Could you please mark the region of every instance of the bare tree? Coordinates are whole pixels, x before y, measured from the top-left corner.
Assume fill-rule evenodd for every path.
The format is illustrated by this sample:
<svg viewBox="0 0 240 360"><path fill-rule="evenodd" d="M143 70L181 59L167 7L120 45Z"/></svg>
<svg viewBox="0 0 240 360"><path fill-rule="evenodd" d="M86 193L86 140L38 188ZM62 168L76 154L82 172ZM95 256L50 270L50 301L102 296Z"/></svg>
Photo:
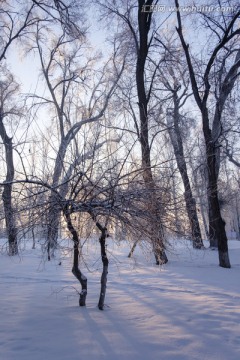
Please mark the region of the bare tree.
<svg viewBox="0 0 240 360"><path fill-rule="evenodd" d="M73 2L66 5L64 1L23 1L11 0L1 2L0 17L0 27L1 31L0 38L0 64L5 63L7 58L7 52L12 46L20 41L27 40L34 30L34 26L42 22L47 22L51 19L54 23L58 23L69 32L81 34L74 19L76 13L73 9ZM6 183L2 196L4 203L6 223L9 240L9 252L12 256L17 253L17 232L16 225L13 214L12 199L12 182L14 178L13 147L12 138L8 136L4 120L8 117L18 115L17 110L14 105L6 110L12 95L17 89L18 85L14 82L11 74L4 71L4 64L1 68L2 76L6 78L1 81L1 89L0 134L5 147L7 170Z"/></svg>
<svg viewBox="0 0 240 360"><path fill-rule="evenodd" d="M152 213L146 205L150 194L142 179L142 169L129 169L129 164L126 158L121 158L121 166L119 167L120 156L116 162L112 162L112 154L110 145L106 144L109 148L109 152L101 159L95 162L89 159L89 167L83 170L82 164L76 164L74 172L68 180L68 192L62 198L61 186L64 183L59 183L58 187L53 187L51 181L46 182L33 176L13 181L16 185L20 186L20 184L32 192L25 192L31 199L31 203L26 197L22 205L21 210L24 214L34 203L36 208L46 211L50 205L49 202L49 196L45 196L42 203L36 200L44 193L55 193L56 201L56 205L62 213L64 217L73 242L73 265L72 272L79 282L81 286L79 305L86 306L87 286L87 278L80 269L81 243L79 234L77 214L84 225L84 218L88 217L101 233L99 240L103 267L101 279L101 287L98 305L100 311L104 309L108 269L108 261L106 247L106 240L108 236L108 231L107 227L110 222L119 222L131 232L134 238L141 236L151 243L152 239L152 230L147 226L149 222L152 222Z"/></svg>
<svg viewBox="0 0 240 360"><path fill-rule="evenodd" d="M81 32L78 27L78 23L79 17L74 2L69 2L66 4L64 0L60 1L59 0L27 1L9 0L11 1L1 1L0 18L0 26L1 30L0 39L0 62L6 59L8 50L12 45L14 43L20 40L27 39L32 32L34 26L40 22L48 22L51 18L51 21L62 25L63 28L70 33L81 35Z"/></svg>
<svg viewBox="0 0 240 360"><path fill-rule="evenodd" d="M153 26L152 13L142 11L144 6L153 5L153 0L139 0L136 2L131 1L126 4L123 2L114 3L97 1L107 13L116 16L118 20L122 22L122 33L117 35L122 45L127 46L129 53L129 61L132 62L134 60L135 85L138 109L138 116L135 115L134 109L135 105L131 104L129 110L132 114L141 147L142 173L146 188L150 195L148 203L148 207L152 214L152 222L148 224L153 234L152 239L153 249L157 264L165 264L168 260L165 251L165 241L163 224L161 212L157 198L156 184L153 176L151 157L151 148L149 132L150 122L150 101L152 98L152 86L157 70L149 72L149 64L150 48L154 39L155 30ZM130 38L130 40L126 37L127 34ZM121 12L122 6L124 10Z"/></svg>
<svg viewBox="0 0 240 360"><path fill-rule="evenodd" d="M237 64L240 55L240 51L236 49L236 54L234 59L234 48L227 53L223 59L223 63L217 81L217 86L216 97L219 104L215 111L215 118L217 118L218 114L222 114L221 128L220 130L221 134L219 150L219 154L222 158L225 157L233 164L237 167L240 167L239 154L239 143L238 141L240 132L239 111L239 72L237 66L234 71L233 65ZM226 104L223 110L222 108L222 104ZM229 65L229 58L230 58L232 59ZM226 97L229 91L230 96Z"/></svg>
<svg viewBox="0 0 240 360"><path fill-rule="evenodd" d="M167 52L166 61L158 70L159 74L155 87L163 86L163 90L167 91L166 100L173 107L168 107L166 116L168 131L179 171L183 182L184 190L184 196L187 213L191 229L191 234L194 248L201 249L203 246L200 227L197 214L196 203L192 190L187 168L187 164L185 155L181 128L181 124L187 121L180 112L190 96L188 92L189 82L186 76L186 71L183 64L179 50L173 49L173 46L165 46L166 52Z"/></svg>
<svg viewBox="0 0 240 360"><path fill-rule="evenodd" d="M21 110L16 103L16 99L19 89L19 85L15 81L11 73L6 68L1 66L0 69L1 73L0 84L0 135L4 145L5 150L6 172L5 184L2 196L4 208L6 227L8 236L9 250L9 255L16 255L18 252L17 233L12 194L13 187L12 182L14 179L14 172L15 172L13 156L14 146L11 136L8 135L8 127L17 117L21 117Z"/></svg>
<svg viewBox="0 0 240 360"><path fill-rule="evenodd" d="M206 154L208 174L208 189L209 211L209 230L210 238L215 239L218 244L219 260L219 265L226 268L230 267L228 251L227 238L225 228L225 223L221 215L218 193L218 145L219 131L221 128L221 115L224 107L225 101L230 92L233 85L231 81L233 75L240 65L240 61L235 62L231 70L226 78L226 84L222 83L223 87L221 96L217 102L215 115L212 127L211 124L208 106L208 101L210 96L211 80L211 72L216 59L221 51L225 49L240 33L240 31L236 24L238 18L240 14L239 8L229 17L222 15L221 19L206 17L208 27L217 38L217 43L213 48L204 70L203 81L199 86L196 72L194 69L193 59L190 52L190 47L186 42L182 24L181 11L179 6L179 2L175 0L175 4L177 9L178 32L182 46L184 50L195 100L200 110L202 117L202 124L206 150Z"/></svg>
<svg viewBox="0 0 240 360"><path fill-rule="evenodd" d="M147 188L151 190L152 197L151 195L149 206L152 213L156 219L153 224L150 225L153 227L158 226L158 237L153 239L153 245L157 264L167 263L167 258L164 249L164 237L163 226L156 200L155 185L151 169L150 149L148 132L149 126L148 104L152 90L149 90L147 94L144 77L145 79L145 65L148 54L148 50L152 40L147 38L150 30L152 18L152 13L141 12L144 5L152 5L154 1L146 1L138 0L138 27L139 41L137 45L136 81L138 100L140 123L140 140L142 152L142 166L144 170L143 173L144 180Z"/></svg>
<svg viewBox="0 0 240 360"><path fill-rule="evenodd" d="M81 146L82 141L77 139L78 134L92 124L96 123L103 117L124 67L124 59L119 67L117 64L118 49L116 49L112 55L98 72L94 70L95 63L100 58L93 56L89 57L81 55L82 51L89 47L86 42L85 37L70 39L67 33L63 31L62 35L55 39L54 43L46 41L47 34L45 27L39 27L36 39L37 49L41 64L42 72L49 92L49 96L45 97L33 95L36 103L50 105L57 119L56 125L59 130L59 146L56 157L53 172L52 187L57 187L61 182L62 177L65 177L64 186L61 186L62 196L67 193L68 187L68 179L77 163L81 162L83 156L79 150ZM49 201L51 205L49 209L48 218L48 229L47 242L49 250L49 260L50 258L50 248L54 248L57 242L60 214L55 200L55 193L53 192L50 197ZM75 158L71 160L72 164L68 165L67 153L71 144L75 144ZM102 146L105 141L102 141L91 149L89 148L88 153L84 155L85 159L92 156L96 150Z"/></svg>
<svg viewBox="0 0 240 360"><path fill-rule="evenodd" d="M70 221L72 214L80 213L88 213L93 220L99 230L101 231L100 244L103 267L101 279L101 288L98 306L101 311L104 307L104 300L106 292L106 288L108 269L108 260L105 246L105 242L108 235L107 226L108 222L113 221L119 221L132 232L134 237L138 237L142 236L151 243L152 241L152 230L147 226L149 222L152 222L152 213L146 205L146 201L149 197L150 193L145 187L144 183L140 180L141 176L141 171L137 170L132 173L127 173L122 169L116 173L116 178L112 176L112 167L98 177L89 179L86 173L81 176L78 181L74 180L74 191L70 197L66 202L63 211L69 223L74 242L74 252L76 260L79 255L79 240L77 232L72 220ZM73 272L79 281L82 287L80 295L80 305L84 306L87 292L86 283L86 278L79 269L78 272L79 263L76 263L77 268L74 266Z"/></svg>

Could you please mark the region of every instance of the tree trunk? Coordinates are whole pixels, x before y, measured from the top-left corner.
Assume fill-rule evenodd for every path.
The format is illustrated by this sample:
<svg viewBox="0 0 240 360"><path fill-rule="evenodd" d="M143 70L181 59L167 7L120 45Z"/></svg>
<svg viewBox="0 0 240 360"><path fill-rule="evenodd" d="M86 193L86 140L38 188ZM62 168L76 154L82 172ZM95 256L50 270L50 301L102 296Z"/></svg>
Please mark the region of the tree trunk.
<svg viewBox="0 0 240 360"><path fill-rule="evenodd" d="M205 183L203 176L202 176L200 181L201 183L201 189L199 189L199 185L198 178L194 173L194 170L193 173L193 178L197 195L200 203L201 214L203 222L205 234L206 239L210 240L209 239L208 220L207 210L205 208L206 205L203 198L204 196L203 191L203 187Z"/></svg>
<svg viewBox="0 0 240 360"><path fill-rule="evenodd" d="M33 226L31 230L32 234L32 242L33 240L32 245L32 249L36 249L36 244L35 235L34 228Z"/></svg>
<svg viewBox="0 0 240 360"><path fill-rule="evenodd" d="M54 254L54 250L57 248L58 232L61 213L61 209L59 207L58 198L56 193L53 188L51 192L49 199L48 219L47 232L47 241L48 259L49 261ZM62 171L63 167L63 159L64 159L67 147L66 141L62 140L60 146L55 163L52 185L54 189L58 186ZM60 193L60 189L59 190Z"/></svg>
<svg viewBox="0 0 240 360"><path fill-rule="evenodd" d="M173 210L175 221L174 220L175 230L176 234L178 238L181 237L182 233L181 226L181 221L179 213L179 207L177 197L176 185L175 176L171 174L175 173L174 172L174 164L172 160L170 163L169 179L170 177L171 179L172 185L171 183L172 190L173 206Z"/></svg>
<svg viewBox="0 0 240 360"><path fill-rule="evenodd" d="M148 104L149 99L147 98L145 86L145 64L148 53L148 35L151 24L152 13L147 13L142 11L142 7L146 4L144 0L138 0L138 16L139 38L139 42L137 50L136 79L139 111L140 123L140 140L142 156L142 162L143 176L146 188L150 191L149 203L147 205L148 211L150 211L151 217L151 223L149 225L151 229L153 249L156 260L156 264L162 264L168 262L164 247L164 236L163 227L158 207L158 202L156 194L156 187L153 179L150 156L149 135ZM146 3L150 5L154 2L150 0Z"/></svg>
<svg viewBox="0 0 240 360"><path fill-rule="evenodd" d="M209 234L211 243L217 243L218 248L219 260L219 266L226 268L231 268L228 252L228 246L224 220L222 219L219 202L218 195L218 183L217 179L216 156L216 144L212 140L212 136L211 131L209 127L209 121L207 111L205 108L202 113L203 129L205 141L207 162L208 176L208 191L209 213Z"/></svg>
<svg viewBox="0 0 240 360"><path fill-rule="evenodd" d="M79 302L79 306L84 306L86 305L87 287L87 279L79 269L79 245L80 243L79 238L77 232L74 227L71 220L71 217L67 209L63 212L66 218L68 230L71 232L73 241L74 242L73 251L74 249L73 258L73 266L72 271L73 275L77 278L80 283L82 288L80 294Z"/></svg>
<svg viewBox="0 0 240 360"><path fill-rule="evenodd" d="M102 274L101 279L101 287L98 305L99 310L103 310L104 308L104 302L106 293L107 283L108 265L109 263L106 252L106 237L108 237L107 230L105 227L101 226L102 225L98 222L97 221L96 225L102 233L99 240L101 248L101 254L103 266Z"/></svg>
<svg viewBox="0 0 240 360"><path fill-rule="evenodd" d="M228 42L232 39L233 35L237 36L237 32L232 33L235 22L238 17L238 12L229 24L230 27L226 31L214 49L207 63L203 78L204 86L205 87L204 92L201 97L190 53L189 46L185 41L183 33L180 9L178 0L175 0L175 4L178 10L177 12L178 26L177 30L185 53L187 63L194 96L202 115L202 124L206 150L208 177L208 192L209 214L209 233L210 237L218 242L219 264L222 267L227 268L231 267L228 254L228 249L227 238L225 228L225 224L221 216L218 195L218 167L216 164L217 149L216 145L221 131L221 114L225 102L233 87L240 64L240 50L238 50L235 63L228 72L221 85L219 100L216 105L217 117L214 118L212 129L210 127L210 119L209 119L207 103L210 93L211 84L210 83L210 73L217 55L221 49L228 46ZM211 92L216 93L216 88ZM228 36L230 32L232 36Z"/></svg>
<svg viewBox="0 0 240 360"><path fill-rule="evenodd" d="M138 239L134 242L133 246L132 246L130 251L128 255L128 258L131 258L133 255L135 249L139 240Z"/></svg>
<svg viewBox="0 0 240 360"><path fill-rule="evenodd" d="M53 256L54 258L54 252L57 247L59 226L61 214L61 210L59 209L59 205L57 200L56 199L56 194L52 195L54 196L51 196L49 201L50 205L48 213L47 237L47 246L48 260L50 261Z"/></svg>
<svg viewBox="0 0 240 360"><path fill-rule="evenodd" d="M185 159L183 146L182 139L179 127L179 120L180 116L179 111L179 102L177 98L177 94L175 90L174 95L174 110L173 114L169 113L167 115L167 124L169 127L173 127L173 129L169 128L169 132L170 138L172 143L177 164L183 182L185 193L184 191L184 195L187 213L191 229L192 239L194 248L199 249L203 248L203 244L199 222L197 214L196 203L194 198L192 192L190 181L188 176L186 163Z"/></svg>
<svg viewBox="0 0 240 360"><path fill-rule="evenodd" d="M8 237L9 251L9 255L14 255L18 254L17 231L15 223L14 212L12 204L12 182L14 178L14 174L13 151L12 140L7 134L4 126L2 117L0 117L0 135L4 144L7 170L6 178L2 195L2 197L4 208L5 220Z"/></svg>

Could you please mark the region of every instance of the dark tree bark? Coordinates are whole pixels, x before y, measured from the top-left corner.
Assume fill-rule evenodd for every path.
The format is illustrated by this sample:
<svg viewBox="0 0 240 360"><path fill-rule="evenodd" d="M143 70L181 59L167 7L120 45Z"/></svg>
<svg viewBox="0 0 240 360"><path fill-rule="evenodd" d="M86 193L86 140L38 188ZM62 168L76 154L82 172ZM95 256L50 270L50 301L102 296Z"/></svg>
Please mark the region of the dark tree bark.
<svg viewBox="0 0 240 360"><path fill-rule="evenodd" d="M185 53L187 63L194 96L197 104L201 112L202 120L202 124L205 143L208 178L208 192L209 214L209 236L218 244L219 264L222 267L227 268L231 268L228 252L228 246L224 220L222 219L219 202L218 191L218 168L217 164L219 143L218 143L220 123L221 113L217 108L218 116L214 118L215 123L211 129L210 124L210 120L207 105L210 92L210 86L209 78L212 67L217 56L220 50L224 48L233 37L238 35L240 31L239 29L233 31L233 27L240 14L240 11L236 12L229 21L221 38L216 46L213 50L205 69L203 78L204 82L204 93L202 98L200 94L189 48L189 46L186 42L183 33L180 10L179 4L178 0L175 0L175 4L178 9L177 14L178 26L177 30ZM231 76L240 65L240 61L233 65L233 66L222 85L228 87L230 93L231 89L229 80L235 78ZM227 97L224 94L225 100L221 104L222 110ZM219 107L219 102L215 105Z"/></svg>
<svg viewBox="0 0 240 360"><path fill-rule="evenodd" d="M152 218L151 224L148 224L151 228L153 248L156 260L156 264L163 264L168 262L164 247L164 235L163 226L160 214L156 193L156 186L153 178L151 162L149 139L149 125L148 104L150 96L150 91L148 95L147 94L145 86L145 65L148 54L149 46L148 36L152 19L152 13L143 12L142 10L144 5L152 5L154 0L143 1L145 0L138 0L138 18L139 40L137 51L136 78L139 111L140 123L140 140L142 156L142 160L143 176L146 188L149 189L149 203L147 204L148 210L151 214Z"/></svg>
<svg viewBox="0 0 240 360"><path fill-rule="evenodd" d="M230 268L230 262L228 254L228 246L224 220L222 219L219 202L218 191L218 185L216 167L216 160L217 152L215 143L212 140L211 131L208 125L209 124L209 120L207 116L207 109L203 112L206 114L203 121L204 136L205 140L207 162L208 178L208 191L209 213L209 229L210 245L218 245L219 263L221 267Z"/></svg>
<svg viewBox="0 0 240 360"><path fill-rule="evenodd" d="M194 198L192 192L190 181L188 175L182 140L179 124L180 115L179 112L179 99L177 93L177 89L173 90L173 95L174 107L173 112L167 114L167 120L169 128L169 133L175 156L178 168L183 181L184 189L185 190L184 195L187 213L191 229L192 240L193 242L193 248L200 249L204 247L202 239L200 227L197 214L196 203Z"/></svg>
<svg viewBox="0 0 240 360"><path fill-rule="evenodd" d="M107 10L107 12L117 16L125 23L131 33L135 48L137 57L136 62L135 79L137 91L139 120L133 111L133 119L136 127L141 148L142 172L146 189L149 191L149 200L146 204L146 211L151 214L151 220L149 220L149 227L148 229L152 234L150 241L151 241L157 264L167 263L168 260L165 251L163 226L157 193L157 188L153 177L151 161L151 151L149 137L149 122L148 105L151 95L153 81L155 75L153 75L149 89L147 89L145 75L146 77L146 62L148 55L150 46L154 36L149 36L152 20L152 12L144 11L145 6L147 10L154 2L153 0L138 0L137 5L137 27L131 17L131 11L136 7L126 3L127 10L121 13L115 5L109 2L99 1L100 5ZM129 106L134 110L133 109L132 105Z"/></svg>
<svg viewBox="0 0 240 360"><path fill-rule="evenodd" d="M222 124L221 119L225 104L234 86L236 80L238 76L238 70L240 66L240 50L238 50L235 59L234 63L226 74L222 80L219 85L219 95L217 96L212 128L212 140L215 146L215 167L216 177L218 181L220 166L220 157L221 145L219 142L219 138L222 132ZM218 247L218 238L215 233L215 228L209 223L209 231L210 247ZM212 204L209 204L209 212L210 219L214 217L215 212L212 208ZM222 76L222 72L224 71L224 67L221 67L219 77Z"/></svg>
<svg viewBox="0 0 240 360"><path fill-rule="evenodd" d="M128 255L128 258L131 258L133 255L135 249L139 240L137 239L134 243Z"/></svg>
<svg viewBox="0 0 240 360"><path fill-rule="evenodd" d="M102 274L101 279L101 287L98 305L99 310L103 310L104 308L104 302L106 293L107 283L108 265L109 263L106 252L106 238L108 237L107 228L102 226L99 222L96 222L96 225L101 232L102 233L99 239L101 250L101 254L103 266Z"/></svg>
<svg viewBox="0 0 240 360"><path fill-rule="evenodd" d="M82 288L80 294L79 302L79 306L85 306L86 304L87 288L87 279L79 269L79 247L80 241L77 232L72 223L71 217L67 209L64 210L64 216L65 214L68 229L72 235L72 239L74 244L73 247L73 252L74 250L73 257L73 265L72 272L73 274L77 279L81 285Z"/></svg>
<svg viewBox="0 0 240 360"><path fill-rule="evenodd" d="M0 115L0 135L4 144L5 150L5 155L7 170L6 178L5 180L6 184L4 184L4 188L2 196L4 208L5 220L8 237L9 251L9 255L14 255L18 254L17 231L15 223L14 212L12 202L12 182L14 178L14 171L13 152L13 148L12 139L7 135L5 127L3 123L3 115L1 110Z"/></svg>

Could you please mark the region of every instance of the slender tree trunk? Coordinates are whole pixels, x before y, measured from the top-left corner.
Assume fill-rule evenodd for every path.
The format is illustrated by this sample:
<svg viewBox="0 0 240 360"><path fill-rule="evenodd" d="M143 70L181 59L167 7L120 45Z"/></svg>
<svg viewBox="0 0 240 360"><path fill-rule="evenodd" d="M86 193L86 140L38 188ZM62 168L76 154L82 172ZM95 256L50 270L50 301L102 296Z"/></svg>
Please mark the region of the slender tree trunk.
<svg viewBox="0 0 240 360"><path fill-rule="evenodd" d="M203 192L203 187L205 183L204 178L202 177L200 182L204 184L202 185L201 183L201 191L199 188L199 183L195 174L194 176L194 170L193 172L193 178L197 195L200 203L201 214L203 222L206 239L210 240L209 239L208 220L208 215L205 213L207 212L205 209L205 203L203 200L204 195Z"/></svg>
<svg viewBox="0 0 240 360"><path fill-rule="evenodd" d="M175 230L177 237L180 237L182 233L181 228L181 220L179 214L179 207L177 199L176 183L174 174L172 177L172 175L174 172L174 165L172 161L170 163L170 167L169 178L171 178L172 182L172 188L173 206L174 206L173 211L175 219Z"/></svg>
<svg viewBox="0 0 240 360"><path fill-rule="evenodd" d="M107 232L107 228L102 226L99 222L96 222L96 225L98 228L102 233L99 240L101 249L101 255L102 259L103 267L101 278L101 287L98 305L99 310L103 310L104 308L104 302L106 293L107 283L108 265L109 263L106 252L106 239L108 236Z"/></svg>
<svg viewBox="0 0 240 360"><path fill-rule="evenodd" d="M14 172L13 153L12 138L8 137L4 126L2 117L0 117L0 135L4 144L7 170L6 178L3 192L2 197L4 208L5 220L8 237L9 251L9 255L14 255L18 254L17 231L16 227L13 207L12 202L12 182L14 178Z"/></svg>
<svg viewBox="0 0 240 360"><path fill-rule="evenodd" d="M210 239L209 234L208 226L208 222L206 218L207 218L207 214L205 212L203 204L201 198L200 201L200 206L202 218L205 232L206 239L210 240L208 239Z"/></svg>
<svg viewBox="0 0 240 360"><path fill-rule="evenodd" d="M177 13L178 25L177 31L179 35L185 54L189 70L189 74L195 99L201 112L202 118L202 124L206 150L208 177L208 192L209 214L209 234L211 238L218 242L219 264L222 267L227 268L231 267L229 260L227 238L225 228L225 223L221 216L218 194L218 177L217 148L218 139L221 133L221 116L224 105L235 83L240 65L240 49L236 55L235 63L227 73L220 87L219 98L216 105L216 110L212 128L210 128L210 121L208 113L207 103L210 93L210 73L217 55L221 49L227 46L231 38L239 34L232 30L239 15L237 12L229 24L229 29L226 25L226 31L214 49L207 63L203 78L204 86L205 87L203 95L201 97L190 53L189 46L185 41L183 33L181 18L181 14L178 0L175 0L175 4L178 9ZM222 68L223 73L226 68ZM217 93L216 88L213 92Z"/></svg>
<svg viewBox="0 0 240 360"><path fill-rule="evenodd" d="M130 251L128 255L128 258L131 258L133 255L135 249L139 240L138 239L134 242L133 246L132 246Z"/></svg>
<svg viewBox="0 0 240 360"><path fill-rule="evenodd" d="M79 302L79 306L85 306L86 304L87 288L87 279L79 269L79 247L80 241L77 232L72 223L70 214L69 214L68 210L64 210L64 214L66 218L67 224L68 229L72 235L72 239L74 244L73 249L73 266L72 271L73 275L77 278L82 288L80 294Z"/></svg>
<svg viewBox="0 0 240 360"><path fill-rule="evenodd" d="M35 249L36 248L36 244L35 235L34 228L33 226L31 230L32 234L32 238L33 242L32 245L32 249Z"/></svg>
<svg viewBox="0 0 240 360"><path fill-rule="evenodd" d="M179 105L176 92L174 94L174 110L173 114L167 113L167 120L168 126L173 128L169 128L169 132L170 138L172 143L177 164L183 182L185 193L184 191L184 195L187 213L191 229L192 238L193 242L193 247L197 249L203 248L203 244L199 222L197 214L196 203L194 198L192 192L190 181L188 176L187 167L185 159L183 146L182 139L179 127L179 120L180 116L179 111Z"/></svg>

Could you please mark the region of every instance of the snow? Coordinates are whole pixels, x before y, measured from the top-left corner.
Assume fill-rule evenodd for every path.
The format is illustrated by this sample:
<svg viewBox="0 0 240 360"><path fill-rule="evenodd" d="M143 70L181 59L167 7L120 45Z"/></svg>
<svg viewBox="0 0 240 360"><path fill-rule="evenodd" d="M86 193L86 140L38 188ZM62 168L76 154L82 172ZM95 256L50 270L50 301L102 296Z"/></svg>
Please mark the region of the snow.
<svg viewBox="0 0 240 360"><path fill-rule="evenodd" d="M59 253L57 258L50 262L43 262L40 246L35 251L27 248L16 257L8 257L3 251L0 257L0 360L80 360L84 359L93 360L147 360L155 359L174 360L240 360L240 241L232 240L229 244L232 269L219 268L217 251L208 250L195 250L185 241L172 241L168 251L169 263L161 268L154 265L153 259L147 246L137 247L133 259L127 259L129 245L124 242L117 244L110 241L108 248L109 265L108 284L105 311L99 311L97 306L100 289L101 261L99 243L91 241L84 251L84 262L81 269L88 276L88 292L86 309L78 306L80 286L71 272L71 256L69 252Z"/></svg>

